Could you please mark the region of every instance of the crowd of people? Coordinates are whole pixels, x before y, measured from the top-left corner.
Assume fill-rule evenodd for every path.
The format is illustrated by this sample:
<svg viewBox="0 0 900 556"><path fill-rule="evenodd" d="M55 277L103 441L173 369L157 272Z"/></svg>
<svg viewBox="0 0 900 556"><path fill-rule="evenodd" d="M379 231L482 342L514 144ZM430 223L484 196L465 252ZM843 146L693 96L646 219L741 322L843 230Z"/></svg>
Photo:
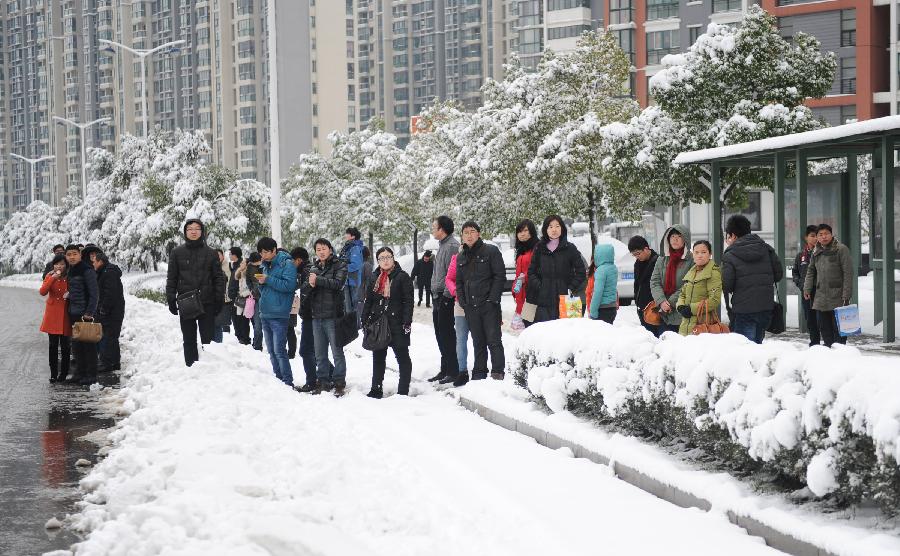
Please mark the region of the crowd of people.
<svg viewBox="0 0 900 556"><path fill-rule="evenodd" d="M373 351L370 397L382 398L388 348L394 352L399 372L398 394L408 395L412 372L410 338L414 309L424 298L431 315L440 356L439 372L428 381L461 386L471 380L504 379L506 364L502 335L501 297L505 290L506 268L498 247L481 239L481 228L475 221L465 221L456 240L454 220L441 215L432 222L432 234L439 244L435 253L428 249L408 273L400 267L390 247L380 247L373 258L356 228L348 228L339 252L326 238L316 239L312 256L303 246L288 251L270 237L261 238L245 260L241 247L231 247L227 253L207 246L205 225L198 219L188 219L183 228L185 241L170 252L165 292L169 310L180 319L185 365L199 361L199 345L220 341L233 329L237 342L268 353L275 377L293 387L292 361L299 353L306 378L296 390L317 395L328 390L341 397L346 391L346 362L343 347L363 332L363 346ZM713 248L705 239L691 243L690 230L681 224L667 228L656 252L643 236L632 236L627 246L634 259L634 299L640 324L657 337L668 331L688 336L717 323L723 293L731 331L761 344L777 310L776 288L785 270L775 251L753 232L746 216L734 215L725 224L725 251L720 262L713 261ZM56 247L39 292L48 298L41 330L49 334L51 382L65 380L91 384L98 372L120 368L119 340L125 304L120 271L96 245ZM549 215L538 230L534 222L525 218L515 229L514 322L523 326L572 316L566 300L580 298L581 315L613 324L618 313L617 272L613 246L596 244L590 266L567 236L567 226L559 215ZM844 342L837 329L834 310L851 302L854 271L847 248L836 240L828 224L807 227L806 244L795 260L792 279L803 294L803 307L810 333L810 345ZM103 336L98 345L70 340L74 322L96 320L102 324ZM473 365L468 369L468 339L472 337ZM71 350L76 371L69 378Z"/></svg>

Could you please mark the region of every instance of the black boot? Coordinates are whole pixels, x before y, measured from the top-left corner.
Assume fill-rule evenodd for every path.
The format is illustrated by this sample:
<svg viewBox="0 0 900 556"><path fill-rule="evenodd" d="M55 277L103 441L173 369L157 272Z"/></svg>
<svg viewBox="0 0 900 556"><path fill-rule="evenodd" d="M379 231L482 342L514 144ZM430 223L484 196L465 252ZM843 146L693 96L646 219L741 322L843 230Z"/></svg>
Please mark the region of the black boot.
<svg viewBox="0 0 900 556"><path fill-rule="evenodd" d="M335 397L341 397L345 395L346 391L346 384L344 380L336 380L334 384L334 393Z"/></svg>
<svg viewBox="0 0 900 556"><path fill-rule="evenodd" d="M469 380L469 376L467 372L461 372L456 378L453 382L453 387L460 387L466 384Z"/></svg>
<svg viewBox="0 0 900 556"><path fill-rule="evenodd" d="M496 371L491 373L491 378L495 380L500 380L500 381L504 380L505 376L505 372L496 372Z"/></svg>
<svg viewBox="0 0 900 556"><path fill-rule="evenodd" d="M303 386L298 388L295 388L298 392L303 393L311 393L318 388L316 383L308 383ZM315 392L318 393L320 392Z"/></svg>
<svg viewBox="0 0 900 556"><path fill-rule="evenodd" d="M373 385L367 396L368 397L376 399L383 399L383 390L382 385Z"/></svg>
<svg viewBox="0 0 900 556"><path fill-rule="evenodd" d="M438 381L438 384L442 385L447 384L453 383L456 379L458 375L446 375L446 376Z"/></svg>
<svg viewBox="0 0 900 556"><path fill-rule="evenodd" d="M448 376L442 371L436 375L428 379L428 382L435 382L440 381Z"/></svg>

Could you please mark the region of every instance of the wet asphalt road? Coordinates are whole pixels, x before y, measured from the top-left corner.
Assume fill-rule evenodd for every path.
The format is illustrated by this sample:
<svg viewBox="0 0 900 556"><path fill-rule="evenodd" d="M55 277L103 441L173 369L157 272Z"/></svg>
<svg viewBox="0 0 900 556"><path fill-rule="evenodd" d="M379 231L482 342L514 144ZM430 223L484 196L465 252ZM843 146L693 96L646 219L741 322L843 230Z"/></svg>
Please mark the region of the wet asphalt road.
<svg viewBox="0 0 900 556"><path fill-rule="evenodd" d="M75 461L83 458L95 463L98 446L82 437L86 434L111 426L113 420L95 415L94 403L98 394L73 385L53 385L49 384L48 337L39 331L44 305L36 290L0 287L0 310L6 317L0 320L0 556L28 556L58 549L67 549L80 538L66 527L55 532L45 530L45 524L52 517L63 518L74 511L74 505L79 496L76 485L85 472L76 468ZM115 377L104 376L104 384L114 381Z"/></svg>

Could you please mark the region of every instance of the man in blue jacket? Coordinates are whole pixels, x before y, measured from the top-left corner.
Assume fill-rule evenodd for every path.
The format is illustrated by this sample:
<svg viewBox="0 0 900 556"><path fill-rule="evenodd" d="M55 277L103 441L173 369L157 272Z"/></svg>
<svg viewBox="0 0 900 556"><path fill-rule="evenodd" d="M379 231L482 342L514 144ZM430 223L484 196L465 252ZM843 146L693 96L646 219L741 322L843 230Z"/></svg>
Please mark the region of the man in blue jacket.
<svg viewBox="0 0 900 556"><path fill-rule="evenodd" d="M356 227L351 227L346 229L345 238L345 243L341 250L338 258L345 262L347 266L347 286L344 290L345 312L349 313L356 310L358 290L362 280L363 268L363 244L360 231Z"/></svg>
<svg viewBox="0 0 900 556"><path fill-rule="evenodd" d="M297 284L297 270L289 254L283 251L279 251L275 240L265 236L257 242L257 249L263 261L261 267L263 275L258 277L261 293L257 308L260 312L265 342L276 377L293 388L292 370L286 348L287 330L289 326L290 313Z"/></svg>

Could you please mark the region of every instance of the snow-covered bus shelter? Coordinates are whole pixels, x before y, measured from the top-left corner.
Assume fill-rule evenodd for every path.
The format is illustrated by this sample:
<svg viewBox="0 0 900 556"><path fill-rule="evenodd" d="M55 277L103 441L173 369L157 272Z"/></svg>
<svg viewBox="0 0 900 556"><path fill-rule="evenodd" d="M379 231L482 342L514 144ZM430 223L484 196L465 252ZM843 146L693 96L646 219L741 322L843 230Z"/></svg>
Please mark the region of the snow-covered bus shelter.
<svg viewBox="0 0 900 556"><path fill-rule="evenodd" d="M900 116L890 116L811 131L678 154L676 164L700 164L709 166L711 190L710 238L715 256L719 261L723 250L723 216L721 177L723 168L736 167L770 167L774 169L773 189L775 204L774 248L783 261L787 242L803 242L808 210L808 161L845 158L847 169L840 183L839 238L850 248L855 266L858 270L862 249L858 181L858 156L872 155L872 168L868 181L870 206L864 207L868 212L870 225L869 242L870 263L874 276L874 307L875 323L882 323L883 342L895 342L895 275L897 257L900 247L896 231L900 208L896 204L900 196L896 179L895 158L900 136ZM786 193L796 198L796 212L786 215ZM782 302L786 304L786 276L778 292ZM786 180L789 162L796 168L794 179ZM858 301L858 287L854 287L854 302ZM798 237L787 237L789 229L794 231ZM805 327L800 310L800 327Z"/></svg>

